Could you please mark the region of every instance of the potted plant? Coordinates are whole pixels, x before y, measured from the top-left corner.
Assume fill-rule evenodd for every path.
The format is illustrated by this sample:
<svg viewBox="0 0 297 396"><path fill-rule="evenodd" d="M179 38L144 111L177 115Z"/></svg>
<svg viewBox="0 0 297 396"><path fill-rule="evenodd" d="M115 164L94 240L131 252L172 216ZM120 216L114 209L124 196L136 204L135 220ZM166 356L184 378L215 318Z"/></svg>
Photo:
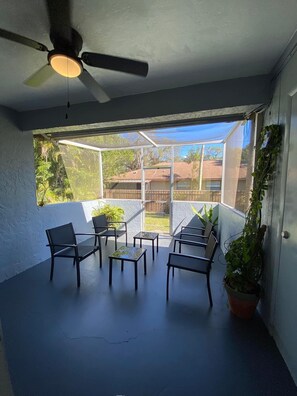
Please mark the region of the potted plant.
<svg viewBox="0 0 297 396"><path fill-rule="evenodd" d="M256 308L262 292L260 281L263 271L263 242L266 230L266 226L261 224L261 215L262 203L265 193L274 174L276 166L277 158L280 152L282 136L278 125L271 125L263 128L260 134L256 150L256 155L255 170L253 174L253 188L251 192L250 205L246 215L245 224L241 236L230 243L225 257L227 265L224 279L224 283L228 296L230 310L237 316L246 319L251 318Z"/></svg>
<svg viewBox="0 0 297 396"><path fill-rule="evenodd" d="M201 210L199 212L192 204L191 206L193 213L195 213L202 223L205 226L208 221L212 223L215 227L218 223L218 216L215 216L214 213L214 209L212 205L211 204L209 208L208 209L205 203L203 206L203 210L204 212L202 216L201 212L200 214Z"/></svg>
<svg viewBox="0 0 297 396"><path fill-rule="evenodd" d="M107 221L110 222L114 221L115 222L119 222L123 221L124 215L124 209L121 209L123 208L117 206L113 206L109 204L105 204L105 205L101 207L93 208L92 212L92 216L98 216L104 214L105 214ZM116 223L115 226L119 226Z"/></svg>

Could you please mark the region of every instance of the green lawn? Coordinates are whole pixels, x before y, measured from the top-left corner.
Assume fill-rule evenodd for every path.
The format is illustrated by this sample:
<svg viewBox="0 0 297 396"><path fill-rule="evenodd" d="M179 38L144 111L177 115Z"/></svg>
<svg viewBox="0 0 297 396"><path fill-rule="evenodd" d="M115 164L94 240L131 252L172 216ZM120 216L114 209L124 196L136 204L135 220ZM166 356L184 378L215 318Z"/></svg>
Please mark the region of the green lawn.
<svg viewBox="0 0 297 396"><path fill-rule="evenodd" d="M152 212L146 212L145 215L145 231L159 232L162 233L169 233L169 214L160 214Z"/></svg>

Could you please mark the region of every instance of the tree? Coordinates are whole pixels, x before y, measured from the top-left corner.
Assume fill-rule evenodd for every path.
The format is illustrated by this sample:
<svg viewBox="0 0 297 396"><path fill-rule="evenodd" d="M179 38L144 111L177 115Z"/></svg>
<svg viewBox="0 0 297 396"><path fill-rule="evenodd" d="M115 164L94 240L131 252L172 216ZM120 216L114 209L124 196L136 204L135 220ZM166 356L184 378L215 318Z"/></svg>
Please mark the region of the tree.
<svg viewBox="0 0 297 396"><path fill-rule="evenodd" d="M156 147L152 148L145 148L144 151L144 165L147 166L153 166L159 164L163 162L171 162L171 154L172 152L171 147Z"/></svg>
<svg viewBox="0 0 297 396"><path fill-rule="evenodd" d="M139 169L141 165L140 150L125 149L123 150L117 150L103 151L102 154L103 179L104 185L114 176L124 173L128 171Z"/></svg>
<svg viewBox="0 0 297 396"><path fill-rule="evenodd" d="M210 145L205 145L204 159L207 160L222 160L223 158L223 145L221 144L208 144Z"/></svg>
<svg viewBox="0 0 297 396"><path fill-rule="evenodd" d="M196 146L196 148L191 148L188 152L185 158L184 157L184 162L189 163L200 161L201 155L201 148L200 146Z"/></svg>
<svg viewBox="0 0 297 396"><path fill-rule="evenodd" d="M46 203L53 203L71 199L73 198L71 191L69 189L69 182L57 142L47 140L41 136L36 136L33 141L34 149L34 157L36 180L36 195L38 204L42 206Z"/></svg>

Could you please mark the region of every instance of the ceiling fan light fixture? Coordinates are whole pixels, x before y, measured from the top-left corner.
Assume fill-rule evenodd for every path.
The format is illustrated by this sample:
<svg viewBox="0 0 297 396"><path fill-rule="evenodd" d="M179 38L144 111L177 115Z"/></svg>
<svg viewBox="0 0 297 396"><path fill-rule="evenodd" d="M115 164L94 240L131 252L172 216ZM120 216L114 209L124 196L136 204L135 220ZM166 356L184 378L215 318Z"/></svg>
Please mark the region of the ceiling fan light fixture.
<svg viewBox="0 0 297 396"><path fill-rule="evenodd" d="M49 58L49 62L53 69L59 74L65 77L69 78L73 78L77 77L82 73L83 69L82 65L79 59L76 59L67 55L57 53L52 55Z"/></svg>

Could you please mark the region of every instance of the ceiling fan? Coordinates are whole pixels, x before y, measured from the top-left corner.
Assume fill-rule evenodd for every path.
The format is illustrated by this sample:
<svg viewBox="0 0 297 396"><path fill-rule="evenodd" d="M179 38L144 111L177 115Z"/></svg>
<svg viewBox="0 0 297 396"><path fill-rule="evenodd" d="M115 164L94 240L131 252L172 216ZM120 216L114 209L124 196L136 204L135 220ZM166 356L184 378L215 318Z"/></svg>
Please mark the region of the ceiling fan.
<svg viewBox="0 0 297 396"><path fill-rule="evenodd" d="M26 37L17 34L0 28L0 37L7 39L32 48L39 51L48 52L47 59L48 63L42 67L27 79L24 83L29 86L33 87L37 87L41 85L57 72L61 75L68 78L73 78L78 77L100 103L108 102L110 98L103 89L91 75L83 66L84 63L89 66L128 73L140 76L146 77L148 72L148 64L145 62L103 54L90 52L83 52L79 58L79 54L82 48L83 40L79 33L71 27L71 9L70 0L46 0L48 14L50 25L50 39L53 45L54 49L50 50L43 44Z"/></svg>

